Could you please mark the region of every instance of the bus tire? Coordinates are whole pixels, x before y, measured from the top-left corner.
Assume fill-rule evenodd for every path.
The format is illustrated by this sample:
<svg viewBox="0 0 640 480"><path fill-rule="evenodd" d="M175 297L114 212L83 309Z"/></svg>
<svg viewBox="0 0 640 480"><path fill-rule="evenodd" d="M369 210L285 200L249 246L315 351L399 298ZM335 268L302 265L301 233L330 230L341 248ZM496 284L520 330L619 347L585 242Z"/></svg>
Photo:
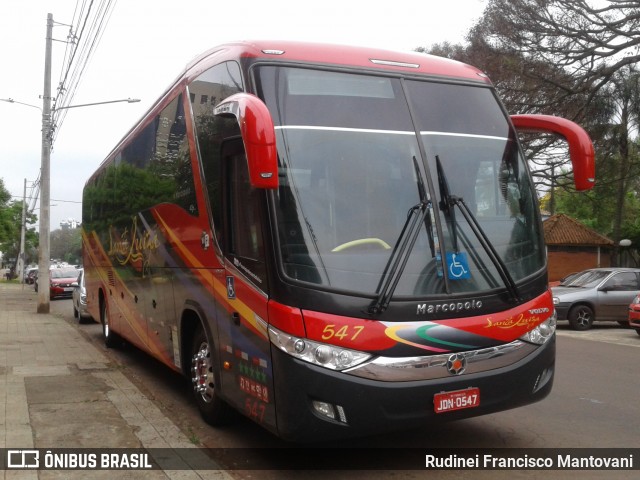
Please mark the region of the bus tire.
<svg viewBox="0 0 640 480"><path fill-rule="evenodd" d="M193 335L193 339L190 352L191 364L191 382L193 394L197 405L201 415L206 422L213 426L221 426L229 423L231 415L231 407L217 395L215 375L216 376L214 355L213 354L213 344L208 338L201 325L199 325Z"/></svg>
<svg viewBox="0 0 640 480"><path fill-rule="evenodd" d="M110 323L106 298L100 303L100 320L102 325L103 335L104 340L106 348L115 348L118 343L117 335L114 333L110 327Z"/></svg>

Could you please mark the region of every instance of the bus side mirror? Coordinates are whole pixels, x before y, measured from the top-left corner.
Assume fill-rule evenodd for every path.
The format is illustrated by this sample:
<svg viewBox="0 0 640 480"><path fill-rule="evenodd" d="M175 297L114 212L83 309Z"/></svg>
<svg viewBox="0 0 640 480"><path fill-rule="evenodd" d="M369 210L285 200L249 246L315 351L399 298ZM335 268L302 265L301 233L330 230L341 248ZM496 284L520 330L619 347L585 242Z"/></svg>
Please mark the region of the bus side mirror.
<svg viewBox="0 0 640 480"><path fill-rule="evenodd" d="M277 153L276 148L275 131L272 118L265 104L256 96L245 93L237 93L224 100L214 108L214 116L234 116L239 124L246 154L251 185L257 188L272 189L278 189Z"/></svg>
<svg viewBox="0 0 640 480"><path fill-rule="evenodd" d="M525 132L554 133L565 138L569 146L569 153L573 168L575 186L577 190L589 190L595 185L595 153L591 139L584 129L572 121L555 116L526 114L527 115L512 115L511 119L515 128L519 131Z"/></svg>

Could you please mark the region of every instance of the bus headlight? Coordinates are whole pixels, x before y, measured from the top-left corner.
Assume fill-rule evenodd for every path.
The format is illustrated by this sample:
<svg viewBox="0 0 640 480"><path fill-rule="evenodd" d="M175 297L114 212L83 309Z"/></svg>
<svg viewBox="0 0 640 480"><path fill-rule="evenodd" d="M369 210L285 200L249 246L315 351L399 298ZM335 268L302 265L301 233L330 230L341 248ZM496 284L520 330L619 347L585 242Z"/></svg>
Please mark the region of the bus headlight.
<svg viewBox="0 0 640 480"><path fill-rule="evenodd" d="M557 317L555 311L554 311L551 317L537 326L519 338L522 340L531 343L541 345L547 342L551 338L552 338L556 330Z"/></svg>
<svg viewBox="0 0 640 480"><path fill-rule="evenodd" d="M366 361L372 356L367 353L326 344L292 336L281 331L270 325L268 329L270 339L273 344L281 350L294 357L309 363L334 370L341 371L353 367Z"/></svg>

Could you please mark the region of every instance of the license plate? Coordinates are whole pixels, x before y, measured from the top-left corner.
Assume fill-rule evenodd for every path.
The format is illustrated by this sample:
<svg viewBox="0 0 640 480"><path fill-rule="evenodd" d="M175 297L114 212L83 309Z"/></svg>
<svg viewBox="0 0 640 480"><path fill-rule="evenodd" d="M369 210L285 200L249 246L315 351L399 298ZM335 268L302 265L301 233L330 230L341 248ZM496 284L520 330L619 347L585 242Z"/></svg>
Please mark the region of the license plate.
<svg viewBox="0 0 640 480"><path fill-rule="evenodd" d="M75 289L72 287L65 287L64 290L66 292L71 292Z"/></svg>
<svg viewBox="0 0 640 480"><path fill-rule="evenodd" d="M435 413L443 413L458 410L477 407L480 405L480 389L474 387L463 390L439 393L434 395L434 407Z"/></svg>

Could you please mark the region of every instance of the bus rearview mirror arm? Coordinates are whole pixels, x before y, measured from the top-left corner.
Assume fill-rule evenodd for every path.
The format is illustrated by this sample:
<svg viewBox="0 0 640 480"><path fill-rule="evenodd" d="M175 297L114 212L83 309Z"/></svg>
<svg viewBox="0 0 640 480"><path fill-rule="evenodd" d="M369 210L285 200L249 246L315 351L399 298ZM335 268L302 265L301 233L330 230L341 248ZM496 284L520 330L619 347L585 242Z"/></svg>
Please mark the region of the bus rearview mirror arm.
<svg viewBox="0 0 640 480"><path fill-rule="evenodd" d="M214 115L219 116L235 117L240 127L246 154L251 185L257 188L270 189L278 189L278 175L275 131L272 118L265 103L253 94L239 93L231 96L224 100L214 108Z"/></svg>
<svg viewBox="0 0 640 480"><path fill-rule="evenodd" d="M511 119L515 128L520 132L551 133L564 137L569 146L569 153L573 169L575 188L579 190L589 190L595 185L595 153L592 141L586 131L576 123L563 118L547 115L522 114L524 115L512 115Z"/></svg>

